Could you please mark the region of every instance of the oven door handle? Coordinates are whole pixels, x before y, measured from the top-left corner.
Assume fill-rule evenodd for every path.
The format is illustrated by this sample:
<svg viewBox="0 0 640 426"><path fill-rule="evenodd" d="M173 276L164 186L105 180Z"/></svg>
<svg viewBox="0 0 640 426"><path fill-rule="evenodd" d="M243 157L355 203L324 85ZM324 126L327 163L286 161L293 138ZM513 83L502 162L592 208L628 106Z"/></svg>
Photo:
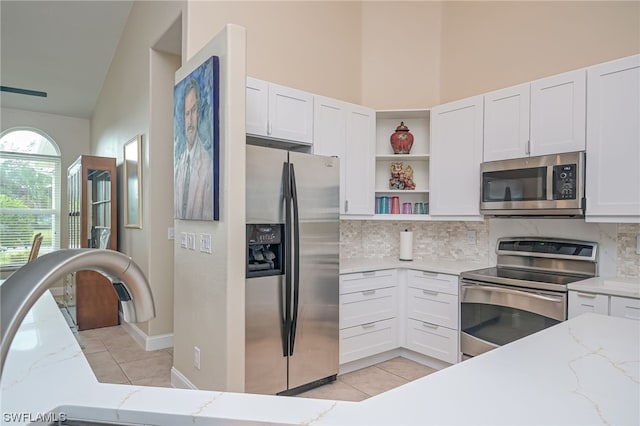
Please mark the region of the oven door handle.
<svg viewBox="0 0 640 426"><path fill-rule="evenodd" d="M566 297L560 296L541 295L536 293L494 286L489 286L477 284L462 284L462 296L461 303L471 303L486 304L510 307L530 312L560 321L566 320ZM538 304L531 304L531 300L541 302Z"/></svg>

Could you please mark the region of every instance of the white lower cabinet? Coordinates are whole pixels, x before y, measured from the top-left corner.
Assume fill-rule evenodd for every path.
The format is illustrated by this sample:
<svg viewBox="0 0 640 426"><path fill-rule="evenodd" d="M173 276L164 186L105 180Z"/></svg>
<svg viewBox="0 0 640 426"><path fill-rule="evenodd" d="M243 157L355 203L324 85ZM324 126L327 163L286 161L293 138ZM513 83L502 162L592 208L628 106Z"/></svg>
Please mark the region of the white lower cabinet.
<svg viewBox="0 0 640 426"><path fill-rule="evenodd" d="M640 299L626 298L627 297L610 296L610 306L609 315L612 316L620 317L637 320L640 320Z"/></svg>
<svg viewBox="0 0 640 426"><path fill-rule="evenodd" d="M340 365L396 348L398 344L398 332L397 321L398 299L397 276L396 270L384 270L340 275Z"/></svg>
<svg viewBox="0 0 640 426"><path fill-rule="evenodd" d="M569 319L584 313L597 313L607 315L609 314L609 296L607 295L574 291L570 291L568 301L568 317Z"/></svg>
<svg viewBox="0 0 640 426"><path fill-rule="evenodd" d="M406 347L417 352L450 363L457 363L459 356L458 344L459 336L459 311L458 288L458 276L413 270L409 270L407 280Z"/></svg>
<svg viewBox="0 0 640 426"><path fill-rule="evenodd" d="M392 318L386 320L378 321L347 328L340 330L340 353L339 362L342 364L377 354L398 347L397 338L398 331L396 318Z"/></svg>
<svg viewBox="0 0 640 426"><path fill-rule="evenodd" d="M569 291L568 308L568 317L569 319L584 313L594 313L631 319L640 320L640 299L631 298L602 294L590 293L575 291Z"/></svg>
<svg viewBox="0 0 640 426"><path fill-rule="evenodd" d="M459 319L458 276L414 270L382 270L340 275L340 364L345 364L401 347L450 364L457 363L459 359Z"/></svg>
<svg viewBox="0 0 640 426"><path fill-rule="evenodd" d="M407 321L406 347L414 351L452 364L458 362L458 338L459 334L458 330L430 323L409 318Z"/></svg>

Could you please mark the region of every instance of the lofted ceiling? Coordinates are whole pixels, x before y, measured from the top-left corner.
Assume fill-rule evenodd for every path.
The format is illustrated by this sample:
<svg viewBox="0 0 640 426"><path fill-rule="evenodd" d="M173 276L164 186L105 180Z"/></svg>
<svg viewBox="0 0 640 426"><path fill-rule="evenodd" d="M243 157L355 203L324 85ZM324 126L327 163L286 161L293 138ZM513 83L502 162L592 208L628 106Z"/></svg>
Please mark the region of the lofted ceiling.
<svg viewBox="0 0 640 426"><path fill-rule="evenodd" d="M90 118L99 95L132 6L133 1L13 1L1 0L0 5L0 85L23 89L46 92L48 97L30 96L0 91L0 105L4 108L10 108L82 118Z"/></svg>

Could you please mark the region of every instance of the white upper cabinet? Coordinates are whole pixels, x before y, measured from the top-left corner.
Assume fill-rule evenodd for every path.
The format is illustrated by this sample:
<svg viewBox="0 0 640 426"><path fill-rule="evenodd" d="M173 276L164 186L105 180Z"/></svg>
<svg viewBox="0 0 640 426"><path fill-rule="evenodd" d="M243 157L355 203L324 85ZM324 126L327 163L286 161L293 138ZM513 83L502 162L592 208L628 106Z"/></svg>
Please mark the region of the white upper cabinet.
<svg viewBox="0 0 640 426"><path fill-rule="evenodd" d="M247 79L246 131L248 135L296 142L309 145L313 144L313 95L306 92L248 77Z"/></svg>
<svg viewBox="0 0 640 426"><path fill-rule="evenodd" d="M375 131L375 111L367 108L341 101L320 96L314 96L314 154L337 156L340 160L340 215L372 215L374 206L374 176L373 178Z"/></svg>
<svg viewBox="0 0 640 426"><path fill-rule="evenodd" d="M482 159L483 117L483 96L474 97L437 106L431 110L431 119L430 212L434 219L442 219L446 217L463 220L473 219L480 220L479 206L480 166Z"/></svg>
<svg viewBox="0 0 640 426"><path fill-rule="evenodd" d="M567 152L581 151L585 149L586 80L584 68L489 93L484 96L485 107L484 136L484 161L490 161Z"/></svg>
<svg viewBox="0 0 640 426"><path fill-rule="evenodd" d="M247 78L246 101L246 133L256 135L267 136L268 132L268 82L248 77Z"/></svg>
<svg viewBox="0 0 640 426"><path fill-rule="evenodd" d="M586 113L586 71L583 69L531 82L531 88L530 155L533 156L581 151L585 151Z"/></svg>
<svg viewBox="0 0 640 426"><path fill-rule="evenodd" d="M529 124L530 90L530 83L520 85L492 92L484 95L484 161L491 161L528 156Z"/></svg>
<svg viewBox="0 0 640 426"><path fill-rule="evenodd" d="M587 68L587 129L586 182L585 186L587 202L585 216L587 221L640 223L640 55L636 55Z"/></svg>

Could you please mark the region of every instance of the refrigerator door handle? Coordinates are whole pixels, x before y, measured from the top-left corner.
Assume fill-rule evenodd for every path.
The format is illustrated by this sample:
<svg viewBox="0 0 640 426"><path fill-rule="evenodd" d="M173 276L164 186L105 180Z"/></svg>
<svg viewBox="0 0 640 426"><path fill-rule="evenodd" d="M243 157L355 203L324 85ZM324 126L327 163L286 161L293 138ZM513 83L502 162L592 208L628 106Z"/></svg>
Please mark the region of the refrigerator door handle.
<svg viewBox="0 0 640 426"><path fill-rule="evenodd" d="M290 162L291 192L291 200L293 208L293 262L293 304L289 351L289 355L293 355L295 342L298 313L299 297L300 261L300 247L299 212L294 165Z"/></svg>
<svg viewBox="0 0 640 426"><path fill-rule="evenodd" d="M291 264L291 242L290 237L291 209L291 182L289 166L289 162L283 162L283 181L284 186L283 190L285 210L285 220L284 251L285 273L285 283L284 300L281 300L281 305L280 307L282 316L281 336L283 353L283 357L289 356L289 333L291 326L291 291L292 287Z"/></svg>

